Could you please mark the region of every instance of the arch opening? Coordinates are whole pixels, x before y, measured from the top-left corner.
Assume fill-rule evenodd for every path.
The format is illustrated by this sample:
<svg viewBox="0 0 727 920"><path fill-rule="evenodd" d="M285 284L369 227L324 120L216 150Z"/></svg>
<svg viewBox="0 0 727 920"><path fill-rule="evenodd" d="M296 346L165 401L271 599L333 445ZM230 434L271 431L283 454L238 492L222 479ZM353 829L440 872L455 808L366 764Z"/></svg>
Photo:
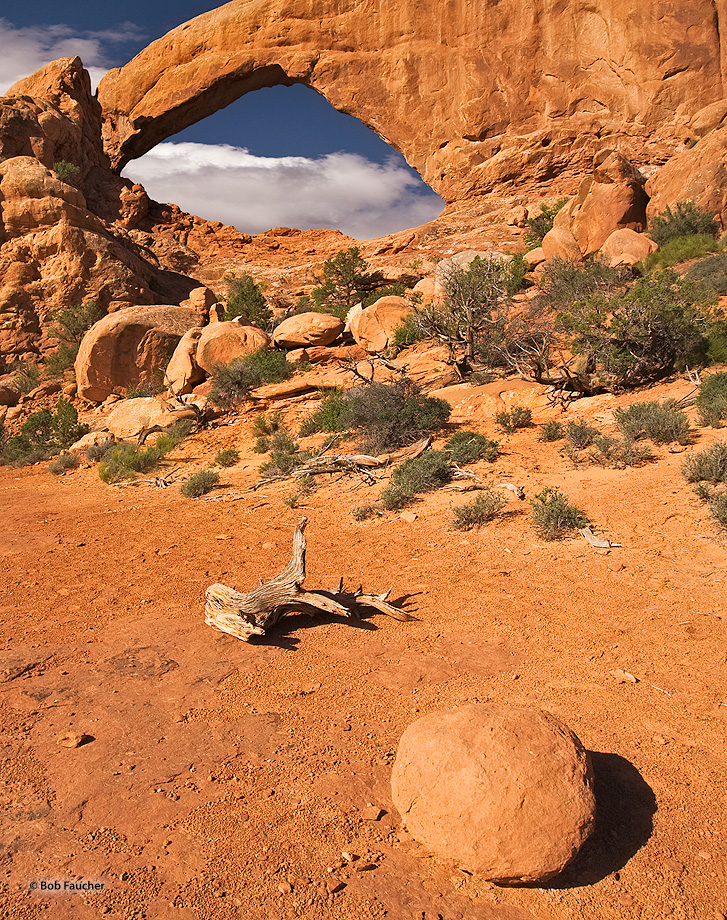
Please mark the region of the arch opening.
<svg viewBox="0 0 727 920"><path fill-rule="evenodd" d="M359 120L336 110L323 96L302 84L268 86L249 92L208 116L195 121L189 126L125 165L122 175L143 185L153 199L173 202L189 213L235 226L241 232L258 233L276 226L337 229L356 239L376 238L425 223L441 214L445 203L390 146Z"/></svg>

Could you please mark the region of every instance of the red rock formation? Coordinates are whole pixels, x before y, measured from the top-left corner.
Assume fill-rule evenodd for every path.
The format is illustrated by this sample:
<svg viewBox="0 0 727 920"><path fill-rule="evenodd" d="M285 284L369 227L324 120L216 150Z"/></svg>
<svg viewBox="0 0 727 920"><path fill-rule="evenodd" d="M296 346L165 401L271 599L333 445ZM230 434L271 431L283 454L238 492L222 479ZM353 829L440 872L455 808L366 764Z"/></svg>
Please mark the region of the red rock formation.
<svg viewBox="0 0 727 920"><path fill-rule="evenodd" d="M609 146L620 146L637 162L662 139L672 144L700 108L723 97L720 27L711 0L676 3L671 0L562 0L500 0L496 4L461 0L445 3L398 0L395 6L351 0L343 4L329 0L236 0L192 20L151 44L124 67L110 72L99 84L105 148L117 168L181 130L260 86L306 84L322 94L336 109L356 117L392 144L449 203L524 177L550 178L559 171L586 163L608 137Z"/></svg>

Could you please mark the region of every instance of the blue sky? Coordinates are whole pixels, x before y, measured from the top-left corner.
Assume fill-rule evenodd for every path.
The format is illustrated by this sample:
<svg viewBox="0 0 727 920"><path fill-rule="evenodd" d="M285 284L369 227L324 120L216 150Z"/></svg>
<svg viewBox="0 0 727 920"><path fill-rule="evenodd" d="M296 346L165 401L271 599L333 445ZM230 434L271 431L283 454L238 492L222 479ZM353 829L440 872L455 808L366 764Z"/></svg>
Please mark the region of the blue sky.
<svg viewBox="0 0 727 920"><path fill-rule="evenodd" d="M142 183L156 200L171 201L198 215L232 224L245 232L259 232L273 226L335 227L357 238L375 237L434 219L443 206L440 200L387 144L354 119L336 112L323 98L304 86L267 88L245 96L232 105L179 134L128 166L123 174ZM184 0L150 3L146 0L127 0L122 4L68 0L64 2L3 0L0 16L0 93L11 83L56 58L79 54L96 83L108 68L123 64L156 38L185 21L220 5Z"/></svg>

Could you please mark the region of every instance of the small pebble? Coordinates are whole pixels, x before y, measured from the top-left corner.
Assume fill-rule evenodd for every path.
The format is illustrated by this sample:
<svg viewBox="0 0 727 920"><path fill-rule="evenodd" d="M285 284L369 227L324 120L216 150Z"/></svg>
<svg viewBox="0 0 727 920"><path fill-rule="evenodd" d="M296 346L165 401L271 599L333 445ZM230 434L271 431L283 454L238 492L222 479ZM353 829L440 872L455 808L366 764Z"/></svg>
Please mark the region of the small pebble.
<svg viewBox="0 0 727 920"><path fill-rule="evenodd" d="M57 740L58 745L67 748L76 748L91 740L91 737L85 734L66 733L66 734L59 736Z"/></svg>

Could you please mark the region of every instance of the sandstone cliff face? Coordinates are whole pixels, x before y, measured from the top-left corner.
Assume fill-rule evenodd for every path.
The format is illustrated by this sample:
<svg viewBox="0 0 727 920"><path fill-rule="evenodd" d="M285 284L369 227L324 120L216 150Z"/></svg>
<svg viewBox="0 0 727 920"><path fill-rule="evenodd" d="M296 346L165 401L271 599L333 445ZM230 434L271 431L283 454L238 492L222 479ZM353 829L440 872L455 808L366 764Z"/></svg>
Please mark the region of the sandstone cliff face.
<svg viewBox="0 0 727 920"><path fill-rule="evenodd" d="M446 201L454 202L509 181L548 177L586 162L603 146L620 148L633 161L670 151L696 111L723 97L720 23L711 0L651 0L500 0L491 3L480 0L397 0L396 4L345 0L234 0L221 8L202 15L157 40L124 67L110 72L99 84L105 150L117 169L187 126L263 85L303 83L323 94L336 109L355 116L395 147Z"/></svg>

